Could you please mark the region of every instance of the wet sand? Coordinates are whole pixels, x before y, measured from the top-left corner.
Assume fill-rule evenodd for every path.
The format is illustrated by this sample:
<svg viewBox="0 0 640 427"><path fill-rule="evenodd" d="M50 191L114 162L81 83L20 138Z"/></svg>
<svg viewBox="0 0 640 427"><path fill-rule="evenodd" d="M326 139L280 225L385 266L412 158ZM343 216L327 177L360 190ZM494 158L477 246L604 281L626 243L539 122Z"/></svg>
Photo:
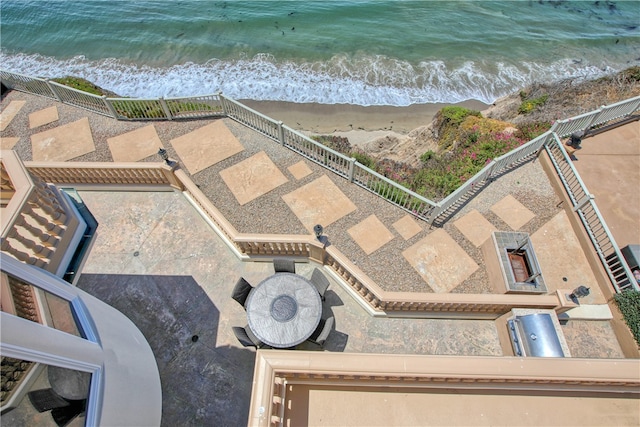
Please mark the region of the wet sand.
<svg viewBox="0 0 640 427"><path fill-rule="evenodd" d="M390 131L401 134L405 134L416 128L430 124L436 113L442 108L449 105L459 105L471 109L481 111L489 106L477 100L470 100L455 104L443 104L439 103L425 104L417 104L405 107L379 106L370 106L366 107L347 104L319 104L315 103L303 104L287 102L241 100L242 103L272 118L280 121L292 128L306 133L323 134L329 134L356 131Z"/></svg>

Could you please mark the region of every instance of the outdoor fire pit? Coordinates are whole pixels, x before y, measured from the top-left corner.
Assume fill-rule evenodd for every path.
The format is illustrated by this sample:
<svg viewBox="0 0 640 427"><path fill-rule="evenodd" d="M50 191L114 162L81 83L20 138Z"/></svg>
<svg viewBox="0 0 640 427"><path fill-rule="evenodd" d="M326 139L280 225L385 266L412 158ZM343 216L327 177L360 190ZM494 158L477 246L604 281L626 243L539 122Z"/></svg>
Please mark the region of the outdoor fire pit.
<svg viewBox="0 0 640 427"><path fill-rule="evenodd" d="M482 248L490 280L495 289L499 292L533 294L544 294L548 292L528 233L516 232L503 232L497 231L483 244Z"/></svg>

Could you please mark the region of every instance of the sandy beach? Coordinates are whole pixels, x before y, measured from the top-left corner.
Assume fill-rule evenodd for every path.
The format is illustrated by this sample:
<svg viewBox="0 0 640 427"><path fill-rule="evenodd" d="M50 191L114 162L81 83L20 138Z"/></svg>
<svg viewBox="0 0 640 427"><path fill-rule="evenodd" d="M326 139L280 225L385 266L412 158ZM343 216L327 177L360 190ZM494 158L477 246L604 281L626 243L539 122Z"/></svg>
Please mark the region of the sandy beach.
<svg viewBox="0 0 640 427"><path fill-rule="evenodd" d="M279 120L294 129L311 134L343 134L350 135L356 139L364 133L373 133L375 137L392 132L404 135L416 128L430 124L436 113L442 108L448 105L459 105L467 108L481 111L489 107L485 103L475 100L470 100L455 104L432 103L428 104L416 104L405 107L381 106L363 106L343 104L320 104L314 103L304 104L287 102L240 100L246 105L274 119Z"/></svg>

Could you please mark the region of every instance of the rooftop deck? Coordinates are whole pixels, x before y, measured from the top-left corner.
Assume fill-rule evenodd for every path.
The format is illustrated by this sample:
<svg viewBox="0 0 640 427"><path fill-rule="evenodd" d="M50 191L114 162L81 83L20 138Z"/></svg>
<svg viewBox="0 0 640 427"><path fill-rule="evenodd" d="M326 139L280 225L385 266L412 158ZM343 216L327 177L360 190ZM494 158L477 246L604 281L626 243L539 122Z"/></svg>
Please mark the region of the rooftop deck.
<svg viewBox="0 0 640 427"><path fill-rule="evenodd" d="M606 304L601 288L560 203L537 160L526 164L493 182L441 228L432 229L374 195L355 186L231 120L148 123L123 123L37 97L12 91L3 101L2 148L14 148L23 160L100 161L158 161L157 148L163 145L240 232L310 234L314 223L323 224L328 239L382 287L390 291L491 293L480 247L493 230L530 232L549 291L585 285L593 292L582 301L586 306ZM180 193L80 191L81 196L100 223L99 233L78 285L122 311L138 325L156 353L163 384L163 424L201 424L213 420L225 425L239 425L247 422L255 352L240 347L230 327L246 325L246 314L230 297L232 286L241 275L254 284L273 272L268 262L241 262ZM336 319L336 326L327 343L326 350L359 353L502 356L503 352L495 321L392 318L374 318L334 280L326 300ZM624 355L608 320L571 320L562 327L573 357L620 358ZM308 277L315 264L298 262L296 271ZM9 122L3 112L17 109ZM302 344L300 349L317 350L312 344Z"/></svg>

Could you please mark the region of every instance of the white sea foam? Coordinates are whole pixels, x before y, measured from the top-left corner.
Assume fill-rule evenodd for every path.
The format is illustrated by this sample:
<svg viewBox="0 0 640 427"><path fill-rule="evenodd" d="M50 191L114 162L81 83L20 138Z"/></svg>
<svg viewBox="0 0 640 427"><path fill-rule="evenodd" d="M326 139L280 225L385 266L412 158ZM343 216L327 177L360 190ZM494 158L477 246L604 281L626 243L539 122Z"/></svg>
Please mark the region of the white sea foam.
<svg viewBox="0 0 640 427"><path fill-rule="evenodd" d="M620 70L623 66L589 64L583 61L562 60L543 65L530 62L515 64L465 62L457 65L447 64L442 61L427 61L414 65L407 62L380 56L367 56L351 57L336 55L330 61L309 63L279 62L276 58L265 54L233 61L211 60L203 64L188 63L165 68L128 64L115 59L92 61L80 56L67 60L35 55L0 53L1 69L23 74L50 78L71 75L85 78L104 88L128 97L144 98L193 96L221 92L236 99L287 101L300 103L311 102L327 104L385 105L402 106L424 103L453 103L471 99L491 103L500 97L518 90L534 81L545 82L569 78L579 79L599 77Z"/></svg>

